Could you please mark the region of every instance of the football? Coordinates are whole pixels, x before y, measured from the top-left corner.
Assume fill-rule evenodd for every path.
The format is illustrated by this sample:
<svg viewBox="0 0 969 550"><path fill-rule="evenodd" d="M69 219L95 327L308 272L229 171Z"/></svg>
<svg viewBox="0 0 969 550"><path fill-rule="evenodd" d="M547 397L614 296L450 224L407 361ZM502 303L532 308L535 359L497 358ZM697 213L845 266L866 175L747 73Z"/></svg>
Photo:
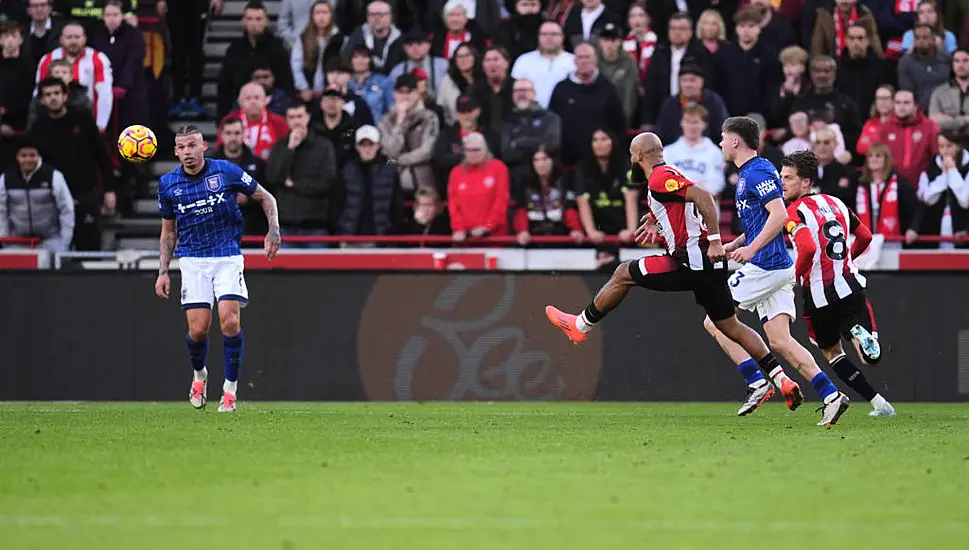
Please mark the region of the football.
<svg viewBox="0 0 969 550"><path fill-rule="evenodd" d="M137 163L143 163L148 161L153 157L157 150L157 140L155 135L148 127L141 125L133 125L124 129L119 136L118 141L118 149L122 157L130 162Z"/></svg>

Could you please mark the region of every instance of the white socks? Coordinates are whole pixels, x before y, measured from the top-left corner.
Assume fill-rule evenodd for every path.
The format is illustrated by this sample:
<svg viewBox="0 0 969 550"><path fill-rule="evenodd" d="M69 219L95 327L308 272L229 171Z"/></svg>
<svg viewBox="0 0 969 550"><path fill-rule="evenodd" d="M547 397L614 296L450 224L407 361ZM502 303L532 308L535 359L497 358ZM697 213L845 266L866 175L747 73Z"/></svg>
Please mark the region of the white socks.
<svg viewBox="0 0 969 550"><path fill-rule="evenodd" d="M580 332L585 333L590 332L595 325L587 320L585 316L585 312L584 311L576 317L576 326Z"/></svg>
<svg viewBox="0 0 969 550"><path fill-rule="evenodd" d="M233 382L226 380L223 385L223 393L230 393L234 395L237 393L237 381Z"/></svg>
<svg viewBox="0 0 969 550"><path fill-rule="evenodd" d="M875 409L886 409L891 407L885 398L879 394L875 394L877 395L870 401L872 405Z"/></svg>
<svg viewBox="0 0 969 550"><path fill-rule="evenodd" d="M203 381L207 379L207 370L208 369L204 368L200 370L193 370L193 381Z"/></svg>
<svg viewBox="0 0 969 550"><path fill-rule="evenodd" d="M783 381L788 378L786 374L781 366L776 366L769 374L770 378L773 382L776 387L780 388Z"/></svg>

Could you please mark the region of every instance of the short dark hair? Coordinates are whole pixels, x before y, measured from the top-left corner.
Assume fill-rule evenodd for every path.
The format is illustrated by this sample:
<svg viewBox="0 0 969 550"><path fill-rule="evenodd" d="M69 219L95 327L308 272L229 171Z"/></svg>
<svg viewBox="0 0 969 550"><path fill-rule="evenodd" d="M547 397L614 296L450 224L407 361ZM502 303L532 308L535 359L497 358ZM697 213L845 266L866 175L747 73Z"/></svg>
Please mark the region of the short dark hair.
<svg viewBox="0 0 969 550"><path fill-rule="evenodd" d="M680 20L686 21L692 28L693 24L692 19L689 14L690 13L680 11L682 12L677 12L670 16L669 23L672 23L673 21Z"/></svg>
<svg viewBox="0 0 969 550"><path fill-rule="evenodd" d="M48 76L40 81L37 88L38 92L43 93L44 89L48 88L55 87L61 90L65 95L69 93L68 85L58 78Z"/></svg>
<svg viewBox="0 0 969 550"><path fill-rule="evenodd" d="M288 101L286 107L286 111L298 109L303 109L309 112L309 108L306 102L299 99L292 99Z"/></svg>
<svg viewBox="0 0 969 550"><path fill-rule="evenodd" d="M105 8L109 6L113 6L117 7L124 13L125 9L123 4L121 0L107 0L105 3L104 8Z"/></svg>
<svg viewBox="0 0 969 550"><path fill-rule="evenodd" d="M914 37L914 32L920 28L925 28L929 30L933 35L935 34L935 30L932 26L922 22L918 22L913 25L913 35Z"/></svg>
<svg viewBox="0 0 969 550"><path fill-rule="evenodd" d="M64 24L61 28L61 33L65 29L70 26L76 26L80 28L85 36L87 36L86 28L85 28L83 23L76 19L71 19L64 23Z"/></svg>
<svg viewBox="0 0 969 550"><path fill-rule="evenodd" d="M737 116L728 118L723 124L722 129L723 133L732 133L740 137L746 146L753 150L758 150L760 143L760 128L757 122L752 118L745 116Z"/></svg>
<svg viewBox="0 0 969 550"><path fill-rule="evenodd" d="M220 132L228 125L237 124L242 125L244 124L241 118L235 115L231 115L226 117L222 120L219 128Z"/></svg>
<svg viewBox="0 0 969 550"><path fill-rule="evenodd" d="M803 150L801 151L796 151L786 156L782 160L782 167L787 166L795 169L799 178L804 179L808 179L813 185L818 177L818 172L819 160L815 153L809 150Z"/></svg>
<svg viewBox="0 0 969 550"><path fill-rule="evenodd" d="M197 134L201 136L202 134L201 130L197 126L190 124L179 126L175 137L183 137L192 135Z"/></svg>
<svg viewBox="0 0 969 550"><path fill-rule="evenodd" d="M763 14L759 11L757 7L749 6L748 7L741 9L734 14L734 21L735 25L739 25L747 23L754 24L759 24L763 19Z"/></svg>
<svg viewBox="0 0 969 550"><path fill-rule="evenodd" d="M16 21L12 20L8 20L6 21L0 22L0 35L4 35L9 34L14 32L19 33L22 37L24 33L22 26Z"/></svg>
<svg viewBox="0 0 969 550"><path fill-rule="evenodd" d="M263 2L259 0L251 0L244 5L244 11L251 10L259 10L268 13L267 9Z"/></svg>
<svg viewBox="0 0 969 550"><path fill-rule="evenodd" d="M482 55L482 60L488 52L495 51L507 60L510 64L513 60L508 50L505 46L498 44L490 44L484 51Z"/></svg>

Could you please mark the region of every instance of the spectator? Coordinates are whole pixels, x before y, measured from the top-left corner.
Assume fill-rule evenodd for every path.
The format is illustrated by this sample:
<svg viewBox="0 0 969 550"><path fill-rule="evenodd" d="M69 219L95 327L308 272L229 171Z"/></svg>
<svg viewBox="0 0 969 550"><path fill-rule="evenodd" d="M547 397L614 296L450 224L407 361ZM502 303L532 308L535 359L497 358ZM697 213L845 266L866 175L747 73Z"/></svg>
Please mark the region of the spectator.
<svg viewBox="0 0 969 550"><path fill-rule="evenodd" d="M829 128L823 128L812 133L813 149L819 160L819 177L817 183L819 192L838 197L848 205L854 205L857 185L853 176L852 168L838 161L835 155L837 139L833 130Z"/></svg>
<svg viewBox="0 0 969 550"><path fill-rule="evenodd" d="M398 173L380 149L380 134L376 127L366 125L359 129L355 136L357 156L344 166L341 173L345 192L345 200L339 220L339 229L342 234L351 235L385 235L399 231L404 224L403 205Z"/></svg>
<svg viewBox="0 0 969 550"><path fill-rule="evenodd" d="M102 205L107 211L114 211L117 203L113 170L96 124L90 113L67 107L68 86L61 80L49 77L42 80L38 86L38 93L47 111L46 116L37 120L30 132L30 136L40 147L42 157L54 168L63 174L74 200L75 221L73 242L76 250L101 250L101 233L100 222Z"/></svg>
<svg viewBox="0 0 969 550"><path fill-rule="evenodd" d="M434 158L436 166L439 172L439 181L445 181L453 168L462 162L464 155L463 139L473 133L479 133L484 136L488 144L489 151L500 151L501 139L500 135L489 128L483 127L480 121L481 111L480 105L473 96L461 96L457 103L457 120L455 124L442 126L436 145Z"/></svg>
<svg viewBox="0 0 969 550"><path fill-rule="evenodd" d="M271 112L284 117L287 108L291 101L289 95L282 89L277 86L276 79L271 67L261 64L256 66L252 74L251 81L262 86L265 92L267 99L266 107Z"/></svg>
<svg viewBox="0 0 969 550"><path fill-rule="evenodd" d="M684 109L694 105L703 105L707 112L708 124L704 134L708 137L719 139L720 129L723 123L729 115L723 100L717 93L705 88L703 69L696 65L684 65L681 69L679 86L681 94L666 99L660 113L656 128L656 132L664 144L670 144L682 135L681 121Z"/></svg>
<svg viewBox="0 0 969 550"><path fill-rule="evenodd" d="M488 47L484 53L482 62L484 78L476 80L472 86L470 95L475 96L482 106L482 124L493 131L500 133L504 119L510 114L514 106L512 91L514 80L508 76L511 65L511 59L507 51L501 46L494 45Z"/></svg>
<svg viewBox="0 0 969 550"><path fill-rule="evenodd" d="M882 143L875 143L868 150L855 202L855 211L860 221L874 233L883 235L889 238L903 236L906 244L913 244L919 236L916 230L919 202L915 190L910 181L893 169L893 156L889 147ZM894 246L886 243L887 248Z"/></svg>
<svg viewBox="0 0 969 550"><path fill-rule="evenodd" d="M600 52L599 65L599 70L615 87L621 100L626 119L627 127L631 122L639 103L639 81L637 67L634 59L622 49L623 36L619 27L612 23L608 23L602 27L599 36L599 48Z"/></svg>
<svg viewBox="0 0 969 550"><path fill-rule="evenodd" d="M145 53L145 40L141 30L125 22L121 0L106 0L103 10L103 24L97 29L92 37L92 47L96 50L104 53L110 62L112 74L112 87L119 93L120 103L118 110L120 129L133 124L148 124L148 90L144 65Z"/></svg>
<svg viewBox="0 0 969 550"><path fill-rule="evenodd" d="M22 31L20 25L13 21L0 22L0 45L3 49L0 53L0 74L5 75L0 81L0 139L9 139L17 132L22 132L26 129L29 110L32 97L35 65L32 58L24 52Z"/></svg>
<svg viewBox="0 0 969 550"><path fill-rule="evenodd" d="M50 0L27 0L27 11L31 20L27 28L27 33L24 46L26 52L33 61L34 67L39 64L43 56L57 48L59 44L58 40L63 26L62 20L52 17L52 8Z"/></svg>
<svg viewBox="0 0 969 550"><path fill-rule="evenodd" d="M314 132L328 140L334 149L338 170L342 168L355 155L355 144L354 135L359 126L355 118L346 112L345 106L347 99L347 95L336 86L325 89L320 101L322 114L322 121L314 125Z"/></svg>
<svg viewBox="0 0 969 550"><path fill-rule="evenodd" d="M930 28L926 25L920 24L915 26L915 47L903 56L898 65L898 81L900 89L911 90L923 112L928 112L931 94L936 88L949 80L951 59L947 53L937 47Z"/></svg>
<svg viewBox="0 0 969 550"><path fill-rule="evenodd" d="M808 114L800 111L791 114L789 118L789 125L791 138L782 145L782 151L785 156L789 155L797 151L806 151L812 149L811 134L811 129Z"/></svg>
<svg viewBox="0 0 969 550"><path fill-rule="evenodd" d="M231 107L233 98L238 95L243 85L250 81L252 73L257 66L269 66L276 77L277 85L289 94L293 93L293 76L290 64L290 55L281 39L274 35L268 28L269 22L267 10L259 0L253 0L246 4L243 13L243 35L231 43L223 59L218 78L218 117L224 117Z"/></svg>
<svg viewBox="0 0 969 550"><path fill-rule="evenodd" d="M351 64L353 72L348 83L348 89L364 100L367 104L374 119L379 120L389 109L393 102L393 84L387 75L373 72L373 61L369 49L362 46L353 51L351 57Z"/></svg>
<svg viewBox="0 0 969 550"><path fill-rule="evenodd" d="M326 71L327 88L335 88L342 92L344 97L344 110L353 117L353 122L357 127L374 123L373 115L367 102L348 88L352 72L352 65L341 57L334 57L327 62ZM314 122L319 122L319 118L314 118ZM354 145L351 141L351 150Z"/></svg>
<svg viewBox="0 0 969 550"><path fill-rule="evenodd" d="M876 21L870 10L864 6L859 6L857 0L835 0L833 8L817 8L813 34L811 41L811 56L825 55L839 59L847 46L847 28L853 24L859 24L865 28L869 37L879 36ZM881 40L873 40L872 47L877 57L884 57Z"/></svg>
<svg viewBox="0 0 969 550"><path fill-rule="evenodd" d="M297 102L290 105L286 112L286 122L290 132L273 144L267 167L267 180L273 187L278 206L281 234L285 236L324 236L330 234L330 226L333 221L329 216L330 194L336 178L336 157L331 143L309 131L310 116L305 104ZM308 248L325 248L326 244L312 243ZM300 247L291 243L284 243L283 247L292 248Z"/></svg>
<svg viewBox="0 0 969 550"><path fill-rule="evenodd" d="M467 12L467 18L471 19L476 27L487 36L492 36L497 32L502 13L501 0L456 0L456 3L463 5ZM436 33L445 29L445 19L440 15L445 12L446 4L454 3L453 0L432 0L427 3L425 10L426 28ZM426 0L416 0L421 4Z"/></svg>
<svg viewBox="0 0 969 550"><path fill-rule="evenodd" d="M691 180L715 196L720 196L725 186L723 152L706 134L709 124L709 112L702 104L695 104L688 107L683 111L681 120L682 134L675 142L663 148L664 158L669 164L677 167Z"/></svg>
<svg viewBox="0 0 969 550"><path fill-rule="evenodd" d="M244 143L260 158L268 160L273 145L290 131L285 120L282 116L268 111L265 91L262 86L254 82L250 82L242 87L239 93L238 102L240 108L226 116L242 119L244 134Z"/></svg>
<svg viewBox="0 0 969 550"><path fill-rule="evenodd" d="M513 95L516 107L504 124L501 134L501 157L508 167L514 182L519 181L531 165L530 161L540 148L550 155L557 156L561 143L561 132L562 122L558 115L543 108L537 103L535 88L531 81L526 79L520 79L514 82Z"/></svg>
<svg viewBox="0 0 969 550"><path fill-rule="evenodd" d="M280 36L291 49L295 49L297 44L301 42L301 36L307 27L311 27L313 22L317 5L324 4L328 6L329 18L331 22L335 22L334 7L339 0L282 0L279 10L277 28ZM298 72L294 66L294 75Z"/></svg>
<svg viewBox="0 0 969 550"><path fill-rule="evenodd" d="M790 20L775 12L781 3L774 4L773 0L751 0L751 4L761 16L759 42L766 46L766 51L774 54L795 43L793 31Z"/></svg>
<svg viewBox="0 0 969 550"><path fill-rule="evenodd" d="M769 121L769 128L782 128L792 112L796 100L807 93L811 86L806 74L809 57L808 53L802 48L798 46L789 46L780 51L778 58L782 68L783 82L774 87L768 95L767 106ZM781 138L785 132L775 132L775 138Z"/></svg>
<svg viewBox="0 0 969 550"><path fill-rule="evenodd" d="M859 136L861 125L861 113L856 103L848 95L843 93L835 87L837 71L836 61L832 57L824 56L813 57L810 64L810 75L813 88L793 102L793 110L806 112L819 111L829 111L832 120L838 121L846 143L855 143Z"/></svg>
<svg viewBox="0 0 969 550"><path fill-rule="evenodd" d="M559 115L562 121L562 150L561 157L567 166L583 156L583 152L588 150L588 145L595 129L605 127L615 136L624 136L626 131L626 121L616 89L605 77L598 72L595 48L590 44L580 44L575 49L576 71L567 79L557 85L552 95L549 109Z"/></svg>
<svg viewBox="0 0 969 550"><path fill-rule="evenodd" d="M102 134L106 129L113 109L113 80L110 61L105 54L86 46L87 39L84 28L77 22L64 25L60 38L60 46L43 57L38 67L36 81L40 82L48 72L50 64L56 59L64 59L71 62L73 67L73 79L86 88L87 93L93 107L93 113L98 129Z"/></svg>
<svg viewBox="0 0 969 550"><path fill-rule="evenodd" d="M459 96L470 94L471 86L477 81L483 79L483 72L478 51L469 43L464 43L459 46L450 60L447 74L444 78L437 94L437 102L441 107L445 116L445 124L453 124L456 120L456 103Z"/></svg>
<svg viewBox="0 0 969 550"><path fill-rule="evenodd" d="M717 10L713 9L707 9L702 12L696 24L696 35L698 40L711 54L715 54L727 41L727 32L726 25L723 18Z"/></svg>
<svg viewBox="0 0 969 550"><path fill-rule="evenodd" d="M218 140L221 144L212 156L213 159L228 160L245 171L255 180L270 185L265 176L266 164L264 160L256 156L244 141L244 125L242 120L236 117L228 117L221 122ZM250 200L245 194L237 193L236 200L242 212L244 222L243 233L247 235L264 235L268 228L265 216L260 204Z"/></svg>
<svg viewBox="0 0 969 550"><path fill-rule="evenodd" d="M918 232L923 235L953 236L964 238L969 230L969 175L969 156L957 135L951 132L943 132L936 137L939 154L920 177L917 196L922 204ZM944 243L938 248L953 248L952 243Z"/></svg>
<svg viewBox="0 0 969 550"><path fill-rule="evenodd" d="M857 143L857 152L862 155L866 154L869 147L880 139L881 127L890 120L894 112L894 87L890 85L882 85L876 90L875 94L874 103L871 109L871 117L866 121L859 139Z"/></svg>
<svg viewBox="0 0 969 550"><path fill-rule="evenodd" d="M417 189L423 187L436 188L433 164L434 149L440 130L438 118L429 110L425 108L418 95L416 78L411 75L403 75L395 81L394 106L380 121L379 127L382 138L384 153L396 161L401 177L401 185L407 196L412 196Z"/></svg>
<svg viewBox="0 0 969 550"><path fill-rule="evenodd" d="M500 161L492 157L485 137L478 133L473 133L463 138L465 160L452 170L448 182L448 208L451 220L452 235L454 242L462 242L469 238L480 238L492 235L508 235L509 175L506 166Z"/></svg>
<svg viewBox="0 0 969 550"><path fill-rule="evenodd" d="M413 220L409 222L404 232L410 234L430 235L435 236L451 235L451 224L448 210L435 189L426 187L418 190L415 194Z"/></svg>
<svg viewBox="0 0 969 550"><path fill-rule="evenodd" d="M567 78L569 74L575 70L575 63L573 54L565 51L563 47L564 34L560 25L550 20L542 24L539 33L539 46L537 50L525 53L518 57L513 66L511 74L514 79L527 79L532 82L536 90L538 103L544 108L548 108L552 93L558 83Z"/></svg>
<svg viewBox="0 0 969 550"><path fill-rule="evenodd" d="M599 35L606 25L611 23L618 28L623 24L618 16L608 9L602 0L581 0L579 4L569 12L564 21L563 28L569 48L573 52L578 45L584 42L597 42Z"/></svg>
<svg viewBox="0 0 969 550"><path fill-rule="evenodd" d="M604 128L593 131L591 138L591 147L577 166L573 176L573 184L581 223L587 237L594 244L602 243L608 235L617 236L623 242L631 242L638 223L638 190L631 188L626 180L629 169L627 157L616 143L616 138ZM618 256L618 249L611 246L599 246L599 264L610 264Z"/></svg>
<svg viewBox="0 0 969 550"><path fill-rule="evenodd" d="M737 39L724 45L716 54L717 66L717 90L723 98L730 115L741 115L747 112L762 112L767 101L767 90L774 86L780 73L775 52L769 51L759 38L761 14L756 8L750 7L737 12L734 18L736 25Z"/></svg>
<svg viewBox="0 0 969 550"><path fill-rule="evenodd" d="M964 139L969 137L969 98L966 93L969 88L969 51L962 49L954 51L952 58L952 75L948 83L940 85L931 93L928 111L932 120L936 122L942 131L951 131L956 133Z"/></svg>
<svg viewBox="0 0 969 550"><path fill-rule="evenodd" d="M430 52L430 42L426 33L416 27L403 37L403 51L406 56L404 60L397 64L390 73L390 77L393 83L401 76L419 68L424 70L427 76L429 95L433 98L441 85L449 67L448 61L439 57L431 57Z"/></svg>
<svg viewBox="0 0 969 550"><path fill-rule="evenodd" d="M200 117L206 116L207 112L201 101L205 56L203 47L209 15L220 16L224 0L174 0L177 9L170 11L167 0L155 0L157 14L166 19L171 47L170 53L171 64L170 71L173 95L172 108L169 115L174 118L179 118L185 115ZM231 104L231 98L235 96L243 82L239 82L234 89L225 91L227 101ZM247 76L251 73L251 69L243 73Z"/></svg>
<svg viewBox="0 0 969 550"><path fill-rule="evenodd" d="M525 246L531 242L532 236L569 236L577 243L581 243L584 236L575 201L575 194L567 187L564 172L561 166L543 147L539 147L532 155L528 170L522 181L515 182L513 193L517 207L514 219L514 230L520 245Z"/></svg>
<svg viewBox="0 0 969 550"><path fill-rule="evenodd" d="M50 63L47 77L52 77L62 81L68 88L67 106L71 108L93 116L93 108L86 88L73 79L72 68L72 63L65 59L58 59ZM38 119L48 116L41 97L38 95L33 97L29 109L27 126L29 130Z"/></svg>
<svg viewBox="0 0 969 550"><path fill-rule="evenodd" d="M837 80L839 90L853 99L861 112L868 112L873 104L876 89L882 85L891 83L894 79L890 65L883 59L877 56L871 47L867 31L864 27L855 23L847 29L847 45L846 54L841 57L838 63L838 71Z"/></svg>
<svg viewBox="0 0 969 550"><path fill-rule="evenodd" d="M459 0L450 0L442 7L442 15L446 28L434 34L431 44L431 55L449 60L455 55L459 47L463 44L472 44L477 52L483 51L489 44L477 26L469 23L468 7Z"/></svg>
<svg viewBox="0 0 969 550"><path fill-rule="evenodd" d="M539 31L544 19L542 12L542 2L538 0L515 0L510 19L500 22L495 41L497 45L503 46L510 54L511 59L515 59L523 53L537 49L539 42Z"/></svg>
<svg viewBox="0 0 969 550"><path fill-rule="evenodd" d="M418 100L422 102L427 109L433 112L438 119L439 127L444 126L444 110L433 100L429 90L427 73L422 68L417 68L408 73L415 78L417 84Z"/></svg>
<svg viewBox="0 0 969 550"><path fill-rule="evenodd" d="M341 32L334 19L334 9L328 0L315 0L309 9L308 16L298 36L292 34L290 60L296 94L305 102L310 102L316 94L321 94L326 85L324 68L331 59L339 55L346 38ZM284 13L289 5L294 10L296 5L303 6L306 0L291 0L283 3ZM294 11L291 26L283 27L284 34L292 32L299 23ZM283 19L282 12L279 19Z"/></svg>
<svg viewBox="0 0 969 550"><path fill-rule="evenodd" d="M360 46L365 46L373 53L374 71L383 74L388 74L393 67L402 60L401 32L393 23L393 13L390 5L382 0L376 0L366 6L367 22L353 31L343 48L342 54L345 59L349 59L353 51Z"/></svg>
<svg viewBox="0 0 969 550"><path fill-rule="evenodd" d="M28 138L22 138L16 148L16 162L0 175L0 237L19 237L39 239L41 247L53 253L69 251L74 231L75 217L73 199L63 174L52 166L43 162L37 145Z"/></svg>
<svg viewBox="0 0 969 550"><path fill-rule="evenodd" d="M651 19L643 4L634 3L629 6L627 21L629 33L623 42L623 49L633 57L637 64L640 89L645 79L651 58L654 53L658 38L656 34L651 27Z"/></svg>
<svg viewBox="0 0 969 550"><path fill-rule="evenodd" d="M887 145L896 161L892 168L908 182L917 182L920 174L927 169L933 157L937 154L934 136L938 133L938 126L918 109L911 90L897 90L894 97L894 113L892 118L882 126L879 141Z"/></svg>
<svg viewBox="0 0 969 550"><path fill-rule="evenodd" d="M847 143L845 140L839 124L834 122L829 111L819 110L813 111L808 114L812 132L816 132L823 129L830 129L835 136L835 150L834 154L836 159L843 164L852 164L853 156L847 148Z"/></svg>
<svg viewBox="0 0 969 550"><path fill-rule="evenodd" d="M938 6L935 0L919 0L916 9L916 22L930 27L939 50L951 54L957 49L958 45L956 37L953 33L945 28L938 11ZM902 39L902 49L908 53L915 45L914 28L905 32ZM959 26L954 28L961 28L961 21Z"/></svg>
<svg viewBox="0 0 969 550"><path fill-rule="evenodd" d="M682 65L696 65L702 67L707 86L712 88L714 72L712 66L712 54L698 41L693 40L691 19L686 13L677 13L670 18L668 27L669 43L658 46L651 60L644 83L643 120L647 125L655 125L663 103L668 97L679 95L679 75Z"/></svg>
<svg viewBox="0 0 969 550"><path fill-rule="evenodd" d="M53 4L57 12L84 25L86 31L89 36L99 27L102 21L104 8L106 4L105 0L55 0ZM137 0L125 0L123 11L123 15L125 22L134 27L138 27L138 18L133 12L133 7L137 5Z"/></svg>

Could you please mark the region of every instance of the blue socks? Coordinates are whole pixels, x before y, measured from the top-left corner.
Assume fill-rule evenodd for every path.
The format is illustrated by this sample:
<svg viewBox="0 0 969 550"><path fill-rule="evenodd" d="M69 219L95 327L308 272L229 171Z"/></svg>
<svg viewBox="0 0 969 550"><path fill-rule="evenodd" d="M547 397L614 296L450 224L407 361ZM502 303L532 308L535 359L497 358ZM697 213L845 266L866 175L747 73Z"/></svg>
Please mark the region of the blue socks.
<svg viewBox="0 0 969 550"><path fill-rule="evenodd" d="M193 340L187 334L186 338L186 342L190 359L192 366L195 371L200 371L205 367L207 355L207 339L197 342Z"/></svg>
<svg viewBox="0 0 969 550"><path fill-rule="evenodd" d="M229 382L237 382L239 373L241 366L243 357L244 339L242 330L235 336L224 336L224 357L225 379Z"/></svg>
<svg viewBox="0 0 969 550"><path fill-rule="evenodd" d="M740 373L745 379L747 384L751 385L764 380L764 378L757 361L751 358L738 365L737 368Z"/></svg>
<svg viewBox="0 0 969 550"><path fill-rule="evenodd" d="M811 383L823 402L827 402L828 395L836 394L838 390L823 371L812 378Z"/></svg>

